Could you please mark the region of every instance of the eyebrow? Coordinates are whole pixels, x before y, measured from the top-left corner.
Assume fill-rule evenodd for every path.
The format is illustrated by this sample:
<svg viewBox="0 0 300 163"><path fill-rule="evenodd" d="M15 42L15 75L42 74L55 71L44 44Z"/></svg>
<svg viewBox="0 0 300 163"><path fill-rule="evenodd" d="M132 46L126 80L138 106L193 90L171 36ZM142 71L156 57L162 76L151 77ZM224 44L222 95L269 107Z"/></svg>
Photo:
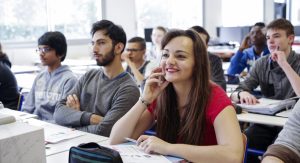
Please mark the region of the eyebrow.
<svg viewBox="0 0 300 163"><path fill-rule="evenodd" d="M175 53L180 53L191 54L183 50L176 50ZM169 52L169 50L167 49L163 49L163 51L165 51Z"/></svg>
<svg viewBox="0 0 300 163"><path fill-rule="evenodd" d="M99 38L101 39L98 39L94 41L93 40L90 42L97 42L104 41L108 41L105 39Z"/></svg>
<svg viewBox="0 0 300 163"><path fill-rule="evenodd" d="M267 34L266 37L275 36L280 36L281 34L277 32L278 33L274 33L270 35Z"/></svg>

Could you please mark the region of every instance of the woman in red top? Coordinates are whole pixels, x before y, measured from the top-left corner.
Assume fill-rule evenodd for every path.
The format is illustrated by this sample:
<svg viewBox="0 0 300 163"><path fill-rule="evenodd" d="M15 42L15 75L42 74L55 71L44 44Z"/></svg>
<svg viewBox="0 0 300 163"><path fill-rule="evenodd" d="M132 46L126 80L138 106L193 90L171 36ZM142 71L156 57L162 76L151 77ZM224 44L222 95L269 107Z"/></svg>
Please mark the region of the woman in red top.
<svg viewBox="0 0 300 163"><path fill-rule="evenodd" d="M127 114L124 115L113 127L110 137L110 143L115 144L122 143L125 137L130 137L138 140L138 144L145 152L152 153L159 153L165 155L171 155L181 157L192 162L238 162L242 162L243 156L243 142L241 133L233 106L223 90L209 79L209 63L205 44L198 35L198 34L191 30L175 30L167 33L162 42L162 52L161 67L154 69L146 82L143 94L140 99ZM152 136L142 135L144 131L152 127L155 122L157 123L156 130L157 136Z"/></svg>

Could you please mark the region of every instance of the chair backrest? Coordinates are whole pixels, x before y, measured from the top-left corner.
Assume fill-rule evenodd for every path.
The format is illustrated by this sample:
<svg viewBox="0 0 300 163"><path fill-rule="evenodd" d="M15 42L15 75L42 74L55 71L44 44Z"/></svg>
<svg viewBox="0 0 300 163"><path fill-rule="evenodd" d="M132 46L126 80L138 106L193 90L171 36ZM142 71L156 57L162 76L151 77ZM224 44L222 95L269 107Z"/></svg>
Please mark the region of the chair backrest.
<svg viewBox="0 0 300 163"><path fill-rule="evenodd" d="M17 110L20 111L21 111L23 102L24 100L24 96L21 92L19 95Z"/></svg>

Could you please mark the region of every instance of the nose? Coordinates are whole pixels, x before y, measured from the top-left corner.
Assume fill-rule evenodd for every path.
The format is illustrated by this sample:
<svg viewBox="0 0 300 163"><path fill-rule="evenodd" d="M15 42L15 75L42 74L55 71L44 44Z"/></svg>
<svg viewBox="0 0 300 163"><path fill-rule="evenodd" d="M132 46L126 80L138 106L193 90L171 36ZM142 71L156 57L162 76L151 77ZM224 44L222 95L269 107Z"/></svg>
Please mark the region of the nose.
<svg viewBox="0 0 300 163"><path fill-rule="evenodd" d="M92 46L92 50L93 52L97 52L98 48L96 44L95 44L93 45Z"/></svg>
<svg viewBox="0 0 300 163"><path fill-rule="evenodd" d="M168 65L174 65L175 63L175 59L174 55L169 54L171 55L167 58L166 63Z"/></svg>

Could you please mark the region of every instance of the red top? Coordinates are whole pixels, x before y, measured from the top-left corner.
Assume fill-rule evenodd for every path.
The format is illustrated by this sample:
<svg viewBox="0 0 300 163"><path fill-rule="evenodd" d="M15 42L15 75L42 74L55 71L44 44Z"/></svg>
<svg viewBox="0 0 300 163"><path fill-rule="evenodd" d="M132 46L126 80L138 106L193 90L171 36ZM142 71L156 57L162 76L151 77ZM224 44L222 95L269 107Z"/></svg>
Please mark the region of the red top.
<svg viewBox="0 0 300 163"><path fill-rule="evenodd" d="M215 119L220 112L226 107L230 105L232 105L231 101L228 97L224 90L219 86L215 84L212 84L211 96L208 103L206 114L206 120L205 133L203 145L217 145L217 142L213 124ZM156 107L156 100L148 107L148 111L154 116L154 114L153 114ZM178 143L182 143L179 141L178 139Z"/></svg>

